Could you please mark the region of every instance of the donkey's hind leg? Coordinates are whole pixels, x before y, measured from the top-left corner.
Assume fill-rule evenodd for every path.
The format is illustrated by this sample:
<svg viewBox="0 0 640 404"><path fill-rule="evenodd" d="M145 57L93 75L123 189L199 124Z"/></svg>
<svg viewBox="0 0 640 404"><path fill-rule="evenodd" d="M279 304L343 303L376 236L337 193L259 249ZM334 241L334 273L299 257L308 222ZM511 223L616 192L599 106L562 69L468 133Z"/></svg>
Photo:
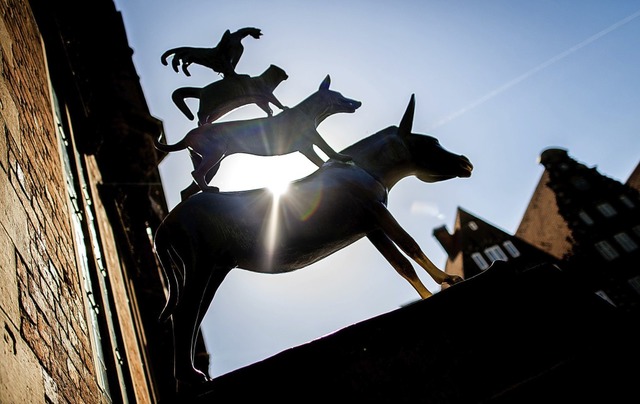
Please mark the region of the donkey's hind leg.
<svg viewBox="0 0 640 404"><path fill-rule="evenodd" d="M209 265L196 265L193 271L186 274L184 287L181 298L172 315L172 322L174 338L174 372L178 383L193 384L208 381L208 376L194 367L194 361L195 343L201 322L220 284L230 269L213 268Z"/></svg>
<svg viewBox="0 0 640 404"><path fill-rule="evenodd" d="M193 339L191 344L192 350L192 357L195 357L195 350L198 333L200 326L217 291L226 276L230 272L230 268L215 268L212 272L210 276L202 298L198 312L198 316L196 320L196 331L193 335Z"/></svg>

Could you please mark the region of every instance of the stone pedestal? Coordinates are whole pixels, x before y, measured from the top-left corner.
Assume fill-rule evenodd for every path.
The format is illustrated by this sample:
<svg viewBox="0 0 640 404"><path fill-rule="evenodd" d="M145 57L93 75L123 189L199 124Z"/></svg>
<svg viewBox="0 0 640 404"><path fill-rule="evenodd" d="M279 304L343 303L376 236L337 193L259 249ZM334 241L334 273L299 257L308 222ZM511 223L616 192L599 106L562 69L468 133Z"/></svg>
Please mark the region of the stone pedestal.
<svg viewBox="0 0 640 404"><path fill-rule="evenodd" d="M631 321L597 296L578 289L560 270L552 266L540 266L515 274L506 263L498 262L482 274L442 291L430 298L345 328L325 337L285 351L265 360L216 378L190 397L193 403L253 402L304 403L310 402L479 403L605 402L609 403L640 402L640 389L636 388L640 375L640 355L637 348L638 334L630 326Z"/></svg>

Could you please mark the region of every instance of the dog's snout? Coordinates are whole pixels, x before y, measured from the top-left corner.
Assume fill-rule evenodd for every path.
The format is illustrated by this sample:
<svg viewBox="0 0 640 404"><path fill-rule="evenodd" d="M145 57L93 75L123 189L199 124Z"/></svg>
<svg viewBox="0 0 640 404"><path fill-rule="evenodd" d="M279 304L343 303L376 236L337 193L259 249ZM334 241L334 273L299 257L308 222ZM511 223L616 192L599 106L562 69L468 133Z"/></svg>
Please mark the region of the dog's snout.
<svg viewBox="0 0 640 404"><path fill-rule="evenodd" d="M353 112L359 108L362 104L362 102L355 100L350 99L346 99L345 102L344 106L348 108L351 111L349 112Z"/></svg>

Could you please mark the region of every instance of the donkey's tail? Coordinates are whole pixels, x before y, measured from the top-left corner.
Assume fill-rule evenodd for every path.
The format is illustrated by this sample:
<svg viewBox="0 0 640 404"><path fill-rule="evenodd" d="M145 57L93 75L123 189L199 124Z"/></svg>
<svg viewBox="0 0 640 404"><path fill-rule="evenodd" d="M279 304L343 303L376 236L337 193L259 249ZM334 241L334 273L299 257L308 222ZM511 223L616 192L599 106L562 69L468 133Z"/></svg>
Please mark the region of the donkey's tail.
<svg viewBox="0 0 640 404"><path fill-rule="evenodd" d="M184 264L180 257L173 247L167 242L165 234L160 228L157 233L154 241L156 253L160 262L163 273L167 282L168 294L166 303L159 316L159 321L164 322L172 315L180 299L184 277Z"/></svg>
<svg viewBox="0 0 640 404"><path fill-rule="evenodd" d="M201 89L193 87L183 87L175 90L172 94L172 99L174 103L183 114L190 120L194 120L194 116L185 102L184 98L200 98L200 93Z"/></svg>

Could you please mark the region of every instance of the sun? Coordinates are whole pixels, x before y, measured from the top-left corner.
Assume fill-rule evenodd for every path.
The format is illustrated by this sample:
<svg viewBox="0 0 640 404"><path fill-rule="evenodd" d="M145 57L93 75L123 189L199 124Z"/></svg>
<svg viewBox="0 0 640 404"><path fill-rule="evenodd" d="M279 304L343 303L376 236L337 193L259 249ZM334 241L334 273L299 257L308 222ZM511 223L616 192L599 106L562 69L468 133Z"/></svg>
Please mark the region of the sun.
<svg viewBox="0 0 640 404"><path fill-rule="evenodd" d="M275 198L278 198L284 194L285 194L288 189L289 185L289 181L281 177L276 178L272 178L269 182L266 187Z"/></svg>
<svg viewBox="0 0 640 404"><path fill-rule="evenodd" d="M266 188L275 196L280 196L287 191L290 183L307 175L318 168L308 161L305 157L293 155L268 157L245 155L231 155L221 165L220 170L214 179L213 185L219 186L221 190L230 191L248 190L259 188Z"/></svg>

